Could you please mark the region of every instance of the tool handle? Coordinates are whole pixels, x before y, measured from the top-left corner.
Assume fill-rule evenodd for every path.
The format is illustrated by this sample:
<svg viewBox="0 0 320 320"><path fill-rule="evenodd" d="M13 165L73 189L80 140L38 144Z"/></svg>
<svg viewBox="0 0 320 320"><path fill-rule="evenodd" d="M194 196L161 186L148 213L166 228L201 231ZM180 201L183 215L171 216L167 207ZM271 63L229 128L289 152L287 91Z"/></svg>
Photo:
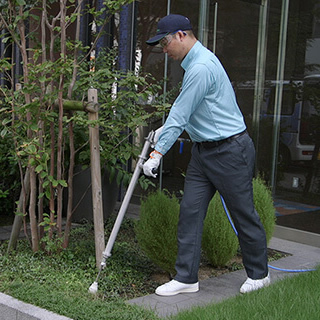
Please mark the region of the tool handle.
<svg viewBox="0 0 320 320"><path fill-rule="evenodd" d="M123 219L127 209L135 187L137 181L138 181L141 170L152 141L154 133L152 130L146 140L141 153L139 156L139 159L137 163L132 177L123 200L120 208L114 225L110 235L105 249L103 253L103 257L106 258L110 257L112 249L118 233Z"/></svg>

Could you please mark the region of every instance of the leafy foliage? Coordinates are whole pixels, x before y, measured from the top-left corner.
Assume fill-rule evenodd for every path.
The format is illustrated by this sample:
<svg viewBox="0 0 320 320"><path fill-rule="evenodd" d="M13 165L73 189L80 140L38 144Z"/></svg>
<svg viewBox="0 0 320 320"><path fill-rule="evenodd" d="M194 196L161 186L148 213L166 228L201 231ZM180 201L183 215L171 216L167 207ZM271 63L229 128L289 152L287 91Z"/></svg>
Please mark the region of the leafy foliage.
<svg viewBox="0 0 320 320"><path fill-rule="evenodd" d="M132 157L136 158L141 149L140 144L133 143L137 135L136 131L139 127L147 125L151 117L159 117L167 107L159 105L150 108L148 113L145 107L146 103L150 97L155 95L160 88L158 84L152 84L153 80L149 74L142 74L138 75L131 71L122 72L116 69L115 64L117 57L115 51L109 51L100 53L97 59L95 73L89 72L89 63L84 63L79 70L79 79L76 85L76 91L85 95L88 89L93 86L97 89L99 94L98 99L100 106L99 114L100 142L101 162L106 165L113 178L117 172L117 179L129 181L130 175L123 169L128 160ZM85 113L79 112L69 119L75 122L76 139L79 148L86 143L88 135L88 126L93 124L88 121ZM88 165L90 160L90 151L88 146L81 149L76 161L84 165ZM81 95L78 99L84 99Z"/></svg>
<svg viewBox="0 0 320 320"><path fill-rule="evenodd" d="M0 138L0 147L1 151L0 156L0 213L2 215L12 216L14 211L15 205L15 201L18 200L18 196L17 192L20 188L20 179L19 172L13 152L12 147L13 142L11 137L8 135L7 139Z"/></svg>
<svg viewBox="0 0 320 320"><path fill-rule="evenodd" d="M166 271L174 274L174 267L177 251L177 230L179 209L179 205L178 201L175 197L171 198L163 192L159 191L149 195L146 200L142 202L141 207L140 219L135 228L139 244L153 262ZM209 205L204 225L202 241L202 247L204 254L213 266L225 266L237 253L239 248L238 239L228 220L218 193L216 193ZM273 233L275 222L275 211L272 198L271 193L262 179L259 177L253 180L254 203L266 231L267 241L271 239Z"/></svg>
<svg viewBox="0 0 320 320"><path fill-rule="evenodd" d="M260 177L253 179L254 200L254 204L265 230L266 234L267 242L269 242L273 234L276 220L275 210L271 193L271 190L267 186L263 179Z"/></svg>
<svg viewBox="0 0 320 320"><path fill-rule="evenodd" d="M171 274L175 273L174 268L177 252L177 228L179 213L179 204L178 199L173 196L172 198L163 192L159 191L149 195L145 201L142 201L140 213L140 218L137 222L135 228L137 239L139 244L146 254L153 262L164 270Z"/></svg>
<svg viewBox="0 0 320 320"><path fill-rule="evenodd" d="M230 225L225 213L218 193L216 193L214 197L211 201L209 205L206 218L204 222L204 226L202 242L202 247L206 256L213 266L224 266L230 259L236 255L238 247L238 239Z"/></svg>
<svg viewBox="0 0 320 320"><path fill-rule="evenodd" d="M236 254L238 247L238 240L232 228L231 228L218 195L217 193L214 198L210 203L206 219L204 225L203 240L202 244L207 257L214 266L223 266ZM254 204L266 232L267 242L271 239L274 230L275 220L275 211L271 194L264 181L259 177L253 179L253 184Z"/></svg>

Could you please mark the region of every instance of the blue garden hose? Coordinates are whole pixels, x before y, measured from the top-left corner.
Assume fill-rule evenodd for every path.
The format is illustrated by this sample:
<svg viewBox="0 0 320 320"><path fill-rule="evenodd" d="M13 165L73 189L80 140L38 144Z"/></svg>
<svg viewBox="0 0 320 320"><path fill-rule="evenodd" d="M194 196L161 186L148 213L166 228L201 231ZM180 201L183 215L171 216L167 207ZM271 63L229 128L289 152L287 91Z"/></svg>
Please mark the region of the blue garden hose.
<svg viewBox="0 0 320 320"><path fill-rule="evenodd" d="M278 268L270 265L268 263L268 267L275 270L280 271L287 272L296 273L305 272L314 271L317 269L301 269L297 270L289 269ZM238 236L238 232L235 227L228 210L226 206L225 202L221 194L220 196L221 200L224 210L231 225L236 235L237 236Z"/></svg>

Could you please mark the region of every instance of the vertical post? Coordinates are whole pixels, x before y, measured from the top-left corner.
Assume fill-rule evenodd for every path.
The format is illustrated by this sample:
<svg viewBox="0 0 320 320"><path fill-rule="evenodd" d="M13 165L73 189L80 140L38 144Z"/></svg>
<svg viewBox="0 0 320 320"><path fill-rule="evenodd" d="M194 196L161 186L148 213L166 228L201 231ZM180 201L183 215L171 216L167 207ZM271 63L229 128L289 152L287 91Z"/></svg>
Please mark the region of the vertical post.
<svg viewBox="0 0 320 320"><path fill-rule="evenodd" d="M200 6L199 13L198 38L201 43L206 47L208 47L208 31L209 11L209 5L210 5L208 0L201 0L199 6Z"/></svg>
<svg viewBox="0 0 320 320"><path fill-rule="evenodd" d="M219 3L215 2L214 7L214 20L213 37L213 50L212 50L214 54L216 52L217 30L217 25L218 9L218 4Z"/></svg>
<svg viewBox="0 0 320 320"><path fill-rule="evenodd" d="M261 107L263 102L264 94L265 71L266 65L267 39L267 32L268 22L267 22L269 6L268 1L270 0L262 0L260 7L259 23L258 38L257 51L256 62L255 83L254 96L253 117L252 121L253 135L253 140L255 144L256 152L256 160L258 159L259 147L260 116L261 112ZM255 174L258 174L258 167L256 164L255 169Z"/></svg>
<svg viewBox="0 0 320 320"><path fill-rule="evenodd" d="M99 132L99 125L89 127L89 139L90 143L91 163L91 173L92 191L93 211L94 231L95 237L95 241L96 263L98 269L102 259L102 255L105 247L104 228L103 213L102 198L101 175L100 157ZM88 102L98 103L97 94L97 89L88 89ZM89 120L94 121L98 120L98 110L90 110L89 115Z"/></svg>
<svg viewBox="0 0 320 320"><path fill-rule="evenodd" d="M167 84L168 78L167 80L168 72L168 55L166 52L165 54L164 69L164 73L163 77L164 81L163 88L163 100L164 104L166 102L167 88ZM163 157L160 162L159 173L159 190L162 190L163 182ZM167 0L167 10L166 14L169 15L171 12L171 0ZM162 117L162 126L165 122L165 112Z"/></svg>
<svg viewBox="0 0 320 320"><path fill-rule="evenodd" d="M280 130L280 120L282 103L283 85L284 74L285 58L286 50L287 30L288 24L289 4L289 0L282 0L282 5L281 20L279 42L278 56L276 85L275 100L275 105L273 126L272 153L271 183L270 181L273 194L275 193L276 181L276 167L277 163L279 142Z"/></svg>

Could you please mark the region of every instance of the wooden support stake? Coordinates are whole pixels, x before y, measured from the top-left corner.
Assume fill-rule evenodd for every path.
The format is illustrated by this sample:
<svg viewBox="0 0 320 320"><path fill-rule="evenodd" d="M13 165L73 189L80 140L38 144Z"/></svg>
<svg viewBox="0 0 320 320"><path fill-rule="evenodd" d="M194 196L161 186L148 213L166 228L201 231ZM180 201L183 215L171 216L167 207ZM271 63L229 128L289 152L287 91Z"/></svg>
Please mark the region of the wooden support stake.
<svg viewBox="0 0 320 320"><path fill-rule="evenodd" d="M98 269L102 260L102 256L105 246L104 229L103 212L102 195L101 176L100 155L99 132L99 128L97 124L95 127L90 126L89 129L90 153L91 153L91 173L92 191L93 211L94 229L95 237L95 241L96 263ZM97 89L88 89L88 102L97 104ZM96 112L89 112L88 114L89 120L95 121L98 120L98 111L96 108Z"/></svg>

